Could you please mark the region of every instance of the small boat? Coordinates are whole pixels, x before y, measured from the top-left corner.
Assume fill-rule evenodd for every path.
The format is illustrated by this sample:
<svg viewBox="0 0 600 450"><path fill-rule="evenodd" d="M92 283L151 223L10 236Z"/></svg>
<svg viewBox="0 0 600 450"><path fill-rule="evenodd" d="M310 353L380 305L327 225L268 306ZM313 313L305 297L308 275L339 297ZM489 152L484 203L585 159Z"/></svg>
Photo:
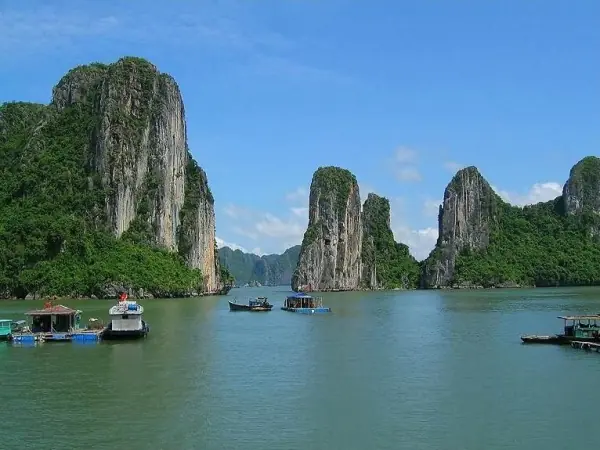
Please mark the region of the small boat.
<svg viewBox="0 0 600 450"><path fill-rule="evenodd" d="M229 302L230 311L252 311L256 312L267 311L271 311L273 305L269 304L267 297L258 297L255 299L249 299L247 304L242 304L235 302Z"/></svg>
<svg viewBox="0 0 600 450"><path fill-rule="evenodd" d="M330 313L332 308L322 306L322 297L314 297L303 292L299 292L287 297L281 309L287 311L305 314L311 314Z"/></svg>
<svg viewBox="0 0 600 450"><path fill-rule="evenodd" d="M9 341L12 333L12 320L6 319L0 319L0 341Z"/></svg>
<svg viewBox="0 0 600 450"><path fill-rule="evenodd" d="M120 297L118 303L109 309L109 314L111 321L102 334L102 338L107 340L128 339L134 339L146 337L149 331L149 327L143 319L144 308L135 301L127 300L127 294L123 293Z"/></svg>
<svg viewBox="0 0 600 450"><path fill-rule="evenodd" d="M559 316L558 318L564 320L564 331L562 334L544 335L525 335L521 336L522 343L540 343L560 345L567 345L574 341L594 343L600 343L600 315L595 314L593 315Z"/></svg>

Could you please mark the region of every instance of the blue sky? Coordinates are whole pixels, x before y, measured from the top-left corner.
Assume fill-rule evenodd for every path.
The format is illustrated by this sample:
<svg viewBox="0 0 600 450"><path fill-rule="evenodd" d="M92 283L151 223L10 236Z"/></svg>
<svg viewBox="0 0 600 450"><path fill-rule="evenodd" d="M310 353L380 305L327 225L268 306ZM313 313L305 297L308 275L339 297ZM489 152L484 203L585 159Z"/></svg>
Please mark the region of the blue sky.
<svg viewBox="0 0 600 450"><path fill-rule="evenodd" d="M437 209L445 187L458 167L474 164L505 199L520 205L557 197L572 165L585 155L598 154L600 143L600 5L597 0L383 1L379 2L328 0L148 1L0 1L0 102L14 100L49 102L52 87L70 67L94 61L111 62L126 54L145 57L177 79L185 101L190 149L207 174L214 194L218 241L260 253L278 252L300 242L307 223L308 190L313 172L321 165L345 166L357 176L363 198L370 190L391 199L392 225L397 239L408 244L419 260L427 255L437 236Z"/></svg>

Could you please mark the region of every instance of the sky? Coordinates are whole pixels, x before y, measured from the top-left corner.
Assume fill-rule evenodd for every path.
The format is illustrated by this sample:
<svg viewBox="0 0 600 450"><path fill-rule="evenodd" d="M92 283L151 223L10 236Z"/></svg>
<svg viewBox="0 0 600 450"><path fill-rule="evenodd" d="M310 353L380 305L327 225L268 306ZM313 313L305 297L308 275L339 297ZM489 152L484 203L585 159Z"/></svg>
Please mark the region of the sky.
<svg viewBox="0 0 600 450"><path fill-rule="evenodd" d="M190 150L206 172L214 196L218 243L260 254L279 253L300 242L308 222L308 193L313 172L320 166L336 165L355 173L363 199L371 191L390 199L393 231L397 240L406 243L417 260L425 258L437 239L437 212L446 186L458 168L474 165L505 200L521 206L558 197L571 167L584 156L598 154L600 139L600 3L596 0L440 0L388 1L308 0L90 1L0 0L0 102L17 100L49 103L52 88L71 67L96 61L111 63L123 56L143 56L177 80L184 98Z"/></svg>

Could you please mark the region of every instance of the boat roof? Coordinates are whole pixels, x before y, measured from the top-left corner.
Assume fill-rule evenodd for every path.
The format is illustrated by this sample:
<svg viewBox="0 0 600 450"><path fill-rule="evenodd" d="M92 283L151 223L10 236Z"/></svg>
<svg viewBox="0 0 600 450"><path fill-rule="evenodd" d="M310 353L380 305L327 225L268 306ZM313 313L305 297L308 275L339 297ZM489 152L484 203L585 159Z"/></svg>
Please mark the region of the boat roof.
<svg viewBox="0 0 600 450"><path fill-rule="evenodd" d="M12 323L12 320L10 319L0 319L0 323L8 322Z"/></svg>
<svg viewBox="0 0 600 450"><path fill-rule="evenodd" d="M24 314L30 316L57 315L74 315L82 311L72 309L67 307L63 305L56 305L51 307L42 309L29 311Z"/></svg>
<svg viewBox="0 0 600 450"><path fill-rule="evenodd" d="M291 295L287 296L288 300L290 298L296 298L300 299L305 298L313 298L312 296L302 292L298 292Z"/></svg>
<svg viewBox="0 0 600 450"><path fill-rule="evenodd" d="M582 315L562 316L558 316L559 319L570 320L600 320L600 315L598 314L591 314L589 315Z"/></svg>

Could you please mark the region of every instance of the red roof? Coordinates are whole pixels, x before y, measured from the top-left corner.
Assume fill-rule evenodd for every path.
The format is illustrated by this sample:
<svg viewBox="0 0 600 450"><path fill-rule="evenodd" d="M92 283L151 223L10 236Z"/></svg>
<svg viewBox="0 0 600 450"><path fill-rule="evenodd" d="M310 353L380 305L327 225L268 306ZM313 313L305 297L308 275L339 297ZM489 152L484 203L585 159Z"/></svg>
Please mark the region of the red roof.
<svg viewBox="0 0 600 450"><path fill-rule="evenodd" d="M62 305L54 305L54 306L47 308L37 310L33 310L25 313L25 314L30 316L49 315L75 315L78 311L67 307Z"/></svg>

